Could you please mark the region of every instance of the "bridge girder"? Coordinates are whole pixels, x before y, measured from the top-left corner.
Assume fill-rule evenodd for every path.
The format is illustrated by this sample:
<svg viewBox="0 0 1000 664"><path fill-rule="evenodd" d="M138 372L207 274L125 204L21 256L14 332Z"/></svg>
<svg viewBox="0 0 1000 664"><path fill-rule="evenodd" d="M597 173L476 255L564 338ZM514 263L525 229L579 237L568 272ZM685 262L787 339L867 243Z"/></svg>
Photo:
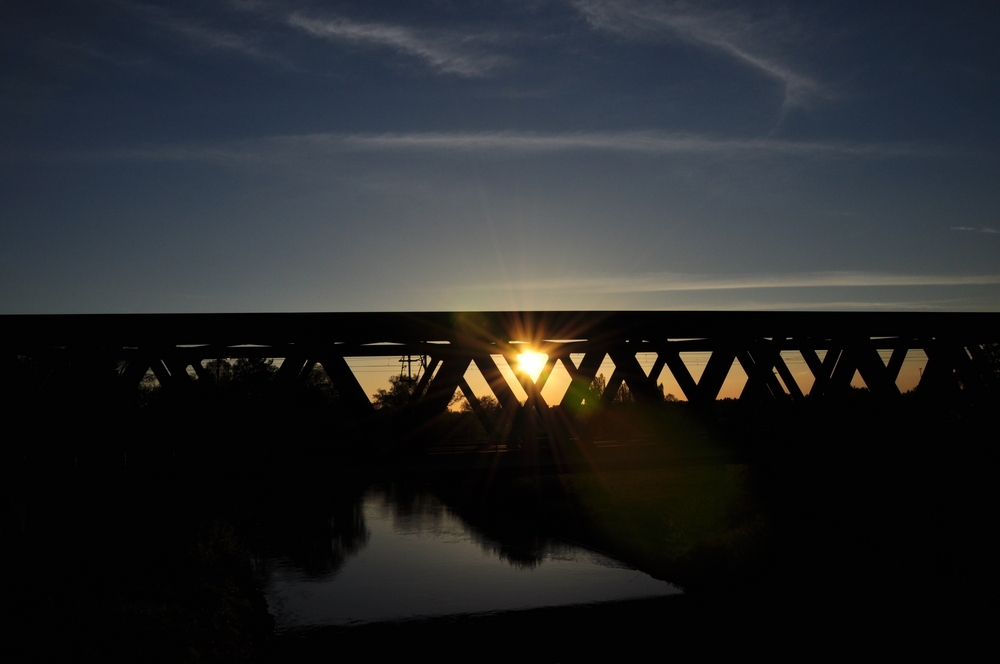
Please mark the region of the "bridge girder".
<svg viewBox="0 0 1000 664"><path fill-rule="evenodd" d="M7 353L42 358L56 369L72 372L82 359L125 361L120 381L133 389L150 369L164 388L184 389L184 384L212 378L202 363L213 358L284 358L276 378L285 385L303 379L318 362L342 397L357 414L370 412L373 405L346 361L347 357L421 355L432 359L414 390L411 406L420 420L429 420L446 409L455 391L460 389L493 439L509 436L534 411L548 428L571 427L605 358L615 365L601 400L607 406L623 385L638 402L653 403L660 399L656 386L662 370L670 372L687 401L703 406L716 400L733 366L741 366L747 377L741 399L803 399L805 394L782 357L783 352L799 352L814 378L809 397L833 396L849 390L855 373L860 375L872 394L881 399L899 398L896 380L908 352L921 349L929 359L918 388L978 393L989 388L984 378L982 346L999 340L1000 313L628 312L436 312L426 313L98 315L0 316L0 337ZM504 378L495 358L502 357L513 368L517 352L528 347L549 356L537 380L522 373L514 374L528 399L522 404ZM558 405L562 424L556 423L542 392L558 362L565 368L571 382ZM465 376L470 366L479 370L501 408L495 420L481 408ZM680 353L711 353L701 376L696 381ZM637 360L637 353L652 353L655 359L648 375ZM887 363L878 351L892 351ZM583 354L578 365L569 355Z"/></svg>

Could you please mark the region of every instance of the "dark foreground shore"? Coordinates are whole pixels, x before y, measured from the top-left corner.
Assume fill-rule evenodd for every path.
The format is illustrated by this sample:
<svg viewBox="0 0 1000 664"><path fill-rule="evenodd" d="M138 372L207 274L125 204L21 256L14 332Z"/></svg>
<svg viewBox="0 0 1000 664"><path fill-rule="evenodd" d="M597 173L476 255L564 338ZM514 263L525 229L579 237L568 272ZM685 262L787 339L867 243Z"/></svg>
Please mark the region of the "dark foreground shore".
<svg viewBox="0 0 1000 664"><path fill-rule="evenodd" d="M348 474L304 467L300 477L115 472L39 466L5 468L3 528L3 596L11 616L4 624L3 644L10 661L176 661L293 662L347 655L438 653L440 659L521 657L545 662L602 651L628 655L650 647L703 651L783 648L806 639L817 648L872 644L900 648L944 642L959 650L979 640L993 600L993 454L984 416L968 422L940 416L861 428L854 422L827 422L798 437L786 428L784 452L740 461L723 455L714 463L629 467L569 473L519 471L487 478L452 472L425 477ZM598 549L685 590L679 597L288 632L277 636L252 569L253 537L276 502L305 504L335 487L362 486L374 477L381 481L421 481L460 515L484 532L535 529Z"/></svg>

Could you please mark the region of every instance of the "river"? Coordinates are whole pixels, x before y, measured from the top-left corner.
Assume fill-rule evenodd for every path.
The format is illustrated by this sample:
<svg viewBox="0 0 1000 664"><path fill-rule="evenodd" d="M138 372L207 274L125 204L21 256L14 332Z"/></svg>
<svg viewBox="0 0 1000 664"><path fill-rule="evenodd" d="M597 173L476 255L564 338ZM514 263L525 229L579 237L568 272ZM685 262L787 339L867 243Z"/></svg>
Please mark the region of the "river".
<svg viewBox="0 0 1000 664"><path fill-rule="evenodd" d="M332 509L327 525L285 529L280 534L262 535L255 563L277 634L306 628L355 625L447 616L470 615L546 607L569 606L680 594L680 589L627 566L603 554L551 537L535 537L527 541L496 541L469 524L429 491L376 486Z"/></svg>

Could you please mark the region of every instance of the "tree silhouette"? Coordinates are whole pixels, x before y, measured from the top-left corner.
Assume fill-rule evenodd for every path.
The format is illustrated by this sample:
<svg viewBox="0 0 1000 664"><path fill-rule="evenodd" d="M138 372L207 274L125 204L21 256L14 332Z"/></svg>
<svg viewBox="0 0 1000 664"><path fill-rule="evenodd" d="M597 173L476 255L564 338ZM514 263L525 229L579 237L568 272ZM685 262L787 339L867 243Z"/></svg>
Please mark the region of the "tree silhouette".
<svg viewBox="0 0 1000 664"><path fill-rule="evenodd" d="M378 389L373 396L375 409L378 410L392 413L401 411L408 403L414 388L415 383L407 378L400 376L393 376L389 378L390 387L388 390L384 389Z"/></svg>
<svg viewBox="0 0 1000 664"><path fill-rule="evenodd" d="M271 376L276 369L273 364L273 359L269 358L238 358L234 364L232 370L233 380L240 382L254 382L270 380Z"/></svg>
<svg viewBox="0 0 1000 664"><path fill-rule="evenodd" d="M483 409L491 418L495 418L499 414L501 407L499 401L492 396L486 395L478 398L479 404ZM460 411L464 413L469 413L473 412L473 406L466 400L464 398Z"/></svg>
<svg viewBox="0 0 1000 664"><path fill-rule="evenodd" d="M218 384L226 384L232 381L233 377L233 367L230 361L226 359L212 359L205 362L205 368Z"/></svg>

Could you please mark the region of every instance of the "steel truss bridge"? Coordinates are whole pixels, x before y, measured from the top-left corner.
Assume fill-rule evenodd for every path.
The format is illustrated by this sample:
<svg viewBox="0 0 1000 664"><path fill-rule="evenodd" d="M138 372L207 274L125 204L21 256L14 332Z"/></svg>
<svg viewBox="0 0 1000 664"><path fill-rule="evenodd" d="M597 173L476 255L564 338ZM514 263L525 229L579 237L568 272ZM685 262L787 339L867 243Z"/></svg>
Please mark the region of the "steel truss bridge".
<svg viewBox="0 0 1000 664"><path fill-rule="evenodd" d="M799 401L807 397L835 397L850 390L856 371L875 398L891 401L901 396L896 381L908 353L923 350L928 360L917 388L972 397L993 391L996 373L984 348L1000 340L1000 313L674 312L488 312L57 315L0 316L0 330L9 361L26 355L85 384L87 364L110 359L125 363L118 379L122 388L135 390L150 369L165 389L183 390L192 383L214 380L204 361L219 358L282 358L274 380L289 387L304 380L317 364L324 370L348 409L363 418L374 407L345 358L427 356L428 364L410 396L409 413L419 423L445 412L457 389L464 394L491 438L505 437L534 412L548 420L556 412L571 427L603 362L609 357L615 367L598 406L609 404L623 384L639 404L663 401L655 383L666 367L689 402L701 407L714 402L736 362L748 377L740 399ZM501 373L496 357L503 357L511 368L517 366L516 356L528 348L548 356L536 380L521 372L514 372L528 399L522 404ZM496 415L483 408L464 376L471 366L478 368L501 407ZM547 404L541 393L558 362L570 376L570 385L558 404ZM807 394L796 381L781 353L800 353L814 380ZM697 381L681 356L692 351L709 356ZM636 357L642 352L656 357L650 372L645 371Z"/></svg>

